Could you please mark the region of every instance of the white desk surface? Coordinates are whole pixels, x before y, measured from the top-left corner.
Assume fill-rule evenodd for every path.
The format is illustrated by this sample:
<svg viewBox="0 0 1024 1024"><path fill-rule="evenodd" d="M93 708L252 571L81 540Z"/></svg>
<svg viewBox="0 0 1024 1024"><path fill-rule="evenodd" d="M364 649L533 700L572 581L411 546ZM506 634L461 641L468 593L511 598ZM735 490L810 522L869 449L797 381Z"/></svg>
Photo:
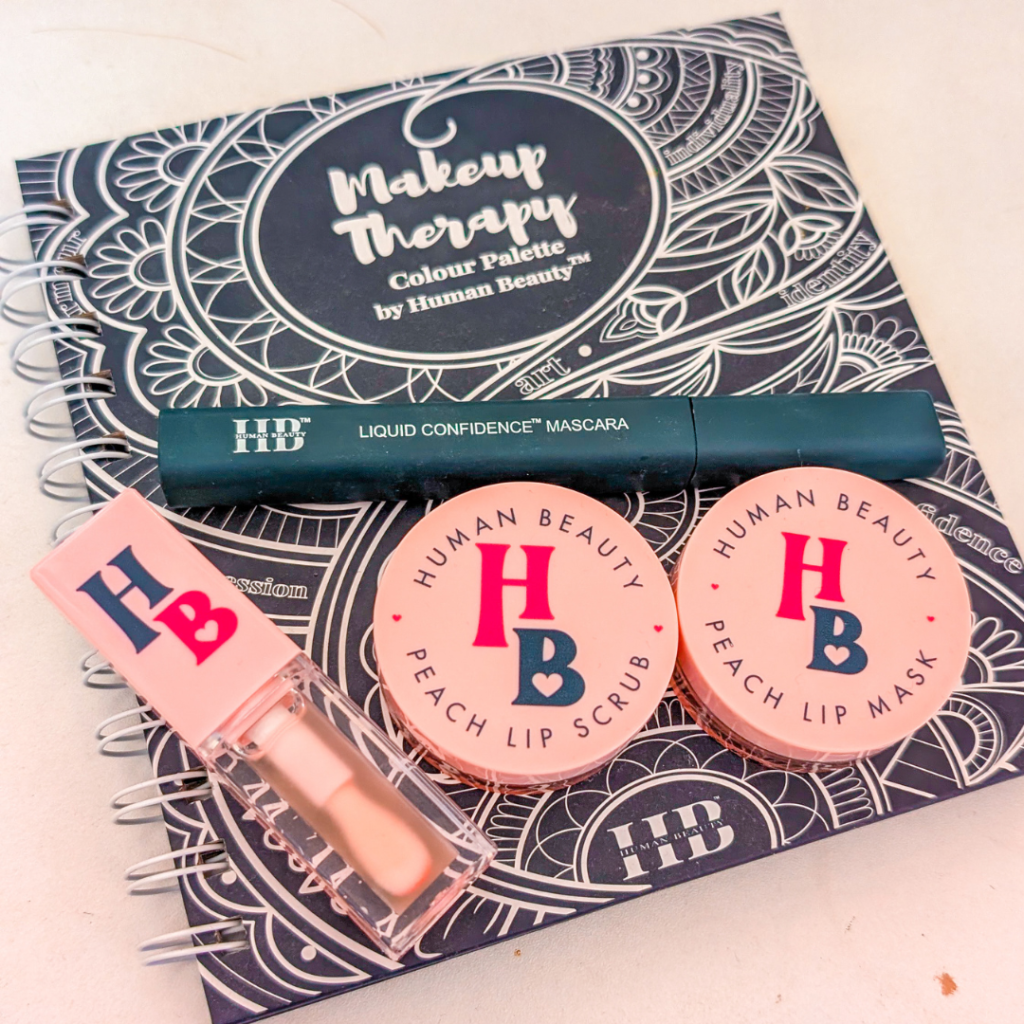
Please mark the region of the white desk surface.
<svg viewBox="0 0 1024 1024"><path fill-rule="evenodd" d="M290 1014L290 1024L332 1021L518 1024L541 1021L830 1022L1019 1022L1024 1016L1024 784L1012 782L724 872ZM1018 304L1024 282L1024 5L1015 0L778 0L781 11L1018 541L1024 541L1023 400L1008 382L1024 380ZM12 159L399 76L765 11L767 0L396 0L108 0L0 0L0 212L20 205ZM74 666L86 647L28 582L27 569L46 551L49 527L65 509L36 492L35 468L48 446L24 435L19 414L30 388L0 368L0 512L4 525L0 548L0 833L0 1022L90 1024L203 1022L207 1011L194 964L143 969L134 950L139 940L186 925L178 896L129 898L120 875L125 865L165 850L162 829L114 827L106 802L111 792L140 779L139 760L98 758L91 733L96 721L127 705L127 695L79 687ZM943 974L957 986L944 995Z"/></svg>

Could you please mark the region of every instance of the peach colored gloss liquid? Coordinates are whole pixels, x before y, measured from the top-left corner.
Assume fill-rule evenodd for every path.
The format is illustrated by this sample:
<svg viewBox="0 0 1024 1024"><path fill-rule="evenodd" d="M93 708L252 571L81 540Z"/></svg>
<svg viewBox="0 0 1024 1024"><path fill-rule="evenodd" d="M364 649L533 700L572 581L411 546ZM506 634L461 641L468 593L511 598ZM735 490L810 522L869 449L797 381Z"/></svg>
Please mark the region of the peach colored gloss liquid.
<svg viewBox="0 0 1024 1024"><path fill-rule="evenodd" d="M240 741L247 761L398 915L429 887L456 857L456 851L319 711L295 693L288 693L248 728Z"/></svg>

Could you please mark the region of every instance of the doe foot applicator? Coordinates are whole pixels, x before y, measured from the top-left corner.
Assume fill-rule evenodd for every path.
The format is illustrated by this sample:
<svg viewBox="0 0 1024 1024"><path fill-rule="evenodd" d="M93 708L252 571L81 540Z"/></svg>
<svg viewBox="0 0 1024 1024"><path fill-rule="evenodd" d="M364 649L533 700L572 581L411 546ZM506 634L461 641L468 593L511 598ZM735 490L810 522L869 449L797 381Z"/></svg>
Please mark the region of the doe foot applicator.
<svg viewBox="0 0 1024 1024"><path fill-rule="evenodd" d="M489 864L495 851L485 837L295 645L135 491L127 490L45 557L32 571L33 580L195 752L214 778L224 784L347 911L352 920L390 956L401 957Z"/></svg>

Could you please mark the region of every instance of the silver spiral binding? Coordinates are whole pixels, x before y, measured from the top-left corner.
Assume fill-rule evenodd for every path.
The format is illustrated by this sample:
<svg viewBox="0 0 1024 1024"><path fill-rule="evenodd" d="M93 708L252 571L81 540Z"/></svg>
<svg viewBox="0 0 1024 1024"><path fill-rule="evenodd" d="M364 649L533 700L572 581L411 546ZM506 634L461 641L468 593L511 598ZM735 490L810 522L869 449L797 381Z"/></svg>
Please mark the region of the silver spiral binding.
<svg viewBox="0 0 1024 1024"><path fill-rule="evenodd" d="M121 789L110 799L110 805L115 811L113 818L114 824L142 824L162 820L162 809L178 802L191 803L204 798L212 794L212 787L207 772L201 768L163 775ZM136 794L157 787L157 795L136 799ZM172 785L176 788L165 793L159 790L163 785Z"/></svg>
<svg viewBox="0 0 1024 1024"><path fill-rule="evenodd" d="M21 209L0 218L0 237L18 229L32 227L58 226L67 222L73 214L72 206L62 199L48 202L29 204ZM21 259L0 256L0 274L5 274L36 262L30 258Z"/></svg>
<svg viewBox="0 0 1024 1024"><path fill-rule="evenodd" d="M80 660L78 668L81 674L81 681L84 686L99 689L127 688L127 684L124 680L112 667L109 662L101 658L97 652L93 651L86 655Z"/></svg>
<svg viewBox="0 0 1024 1024"><path fill-rule="evenodd" d="M61 480L61 475L71 467L89 464L98 458L106 460L120 460L131 458L130 446L124 434L119 431L99 438L72 441L60 446L52 451L39 466L37 473L40 490L46 495L60 501L78 501L87 499L89 493L81 479Z"/></svg>
<svg viewBox="0 0 1024 1024"><path fill-rule="evenodd" d="M241 950L250 948L249 932L242 918L229 918L221 921L189 928L155 937L138 946L140 952L153 954L143 960L144 965L151 966L195 958L205 954ZM213 942L202 941L208 934L213 936Z"/></svg>
<svg viewBox="0 0 1024 1024"><path fill-rule="evenodd" d="M7 353L13 374L35 386L23 408L27 431L34 437L59 444L38 464L37 481L42 494L75 506L59 517L51 530L51 543L57 544L107 503L103 500L92 502L81 471L95 464L132 458L131 443L122 432L84 439L76 438L66 413L74 404L108 400L115 396L115 385L110 370L91 371L88 363L69 375L62 374L58 361L64 344L84 350L101 334L98 317L90 311L71 316L54 316L47 300L47 286L88 277L82 256L41 260L0 255L0 318L18 328ZM205 769L189 769L157 776L119 790L109 799L115 824L142 824L162 821L164 810L209 798L214 787ZM129 867L124 875L129 895L154 895L178 890L183 880L219 875L233 869L223 839L151 857ZM242 918L230 918L154 937L140 946L144 965L156 965L251 948L249 930ZM108 716L94 729L98 752L110 758L147 755L150 735L165 724L147 703ZM17 230L63 226L76 216L72 204L58 200L31 204L0 219L0 239ZM82 685L97 690L126 688L128 683L95 651L81 658L78 668ZM38 308L28 306L28 294L34 288L42 289L44 301Z"/></svg>
<svg viewBox="0 0 1024 1024"><path fill-rule="evenodd" d="M17 327L29 327L50 320L47 308L29 309L14 303L15 296L24 291L43 285L65 282L69 276L86 277L84 258L72 257L36 261L24 264L6 273L0 289L0 317Z"/></svg>
<svg viewBox="0 0 1024 1024"><path fill-rule="evenodd" d="M53 362L42 364L28 359L29 353L46 344L53 345L62 340L77 341L97 335L99 330L97 318L89 312L79 316L57 318L25 328L17 334L11 343L9 353L11 368L16 375L32 383L43 383L60 378L59 367Z"/></svg>
<svg viewBox="0 0 1024 1024"><path fill-rule="evenodd" d="M73 401L89 401L112 398L116 393L110 370L100 370L93 374L80 374L62 378L40 386L25 404L23 411L27 430L31 435L44 440L54 441L74 438L74 432L63 419L57 422L45 416L49 410L64 406Z"/></svg>
<svg viewBox="0 0 1024 1024"><path fill-rule="evenodd" d="M190 877L203 877L222 874L232 868L224 842L219 840L193 847L187 847L141 861L130 867L124 874L129 895L153 895L177 890L179 879ZM179 865L171 868L160 867L166 864Z"/></svg>
<svg viewBox="0 0 1024 1024"><path fill-rule="evenodd" d="M51 529L50 544L55 546L78 527L81 523L71 524L77 519L87 514L91 514L103 508L107 504L106 500L79 506L59 517Z"/></svg>
<svg viewBox="0 0 1024 1024"><path fill-rule="evenodd" d="M148 733L164 724L164 720L156 716L149 704L140 704L139 706L111 715L99 723L93 733L98 742L97 750L101 755L114 757L140 756L148 753ZM125 726L121 724L133 717L139 717L139 722Z"/></svg>

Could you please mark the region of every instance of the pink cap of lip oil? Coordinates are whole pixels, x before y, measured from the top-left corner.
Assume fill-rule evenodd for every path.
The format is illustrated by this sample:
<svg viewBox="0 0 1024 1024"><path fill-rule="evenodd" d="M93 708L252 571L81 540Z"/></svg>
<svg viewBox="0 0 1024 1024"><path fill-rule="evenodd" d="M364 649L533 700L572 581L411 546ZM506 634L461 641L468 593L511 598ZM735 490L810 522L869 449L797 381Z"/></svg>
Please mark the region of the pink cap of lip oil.
<svg viewBox="0 0 1024 1024"><path fill-rule="evenodd" d="M619 752L650 718L669 686L678 644L671 587L663 567L643 536L618 514L597 500L559 486L537 483L501 483L466 492L431 511L401 541L381 576L374 612L374 636L381 681L390 706L402 726L436 763L476 784L511 792L550 789L586 777Z"/></svg>
<svg viewBox="0 0 1024 1024"><path fill-rule="evenodd" d="M909 501L882 483L842 470L803 467L767 473L723 495L697 526L682 553L674 578L681 642L676 686L681 698L707 731L738 752L772 766L810 771L845 764L884 749L916 731L939 711L960 679L968 652L971 623L967 587L954 555L942 535Z"/></svg>
<svg viewBox="0 0 1024 1024"><path fill-rule="evenodd" d="M30 570L32 579L126 680L191 746L198 747L279 670L300 653L298 647L137 492L128 488Z"/></svg>

